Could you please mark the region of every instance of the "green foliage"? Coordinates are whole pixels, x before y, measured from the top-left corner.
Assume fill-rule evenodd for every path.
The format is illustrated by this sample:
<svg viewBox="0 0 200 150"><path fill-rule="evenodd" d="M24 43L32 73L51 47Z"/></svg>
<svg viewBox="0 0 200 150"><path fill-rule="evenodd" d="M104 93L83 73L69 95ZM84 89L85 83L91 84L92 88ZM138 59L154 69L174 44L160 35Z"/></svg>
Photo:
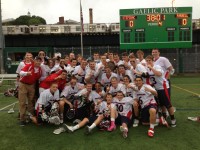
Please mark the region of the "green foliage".
<svg viewBox="0 0 200 150"><path fill-rule="evenodd" d="M39 25L43 24L42 25L46 24L46 20L43 18L42 17L33 15L34 16L23 15L17 18L13 21L8 22L3 24L4 25Z"/></svg>

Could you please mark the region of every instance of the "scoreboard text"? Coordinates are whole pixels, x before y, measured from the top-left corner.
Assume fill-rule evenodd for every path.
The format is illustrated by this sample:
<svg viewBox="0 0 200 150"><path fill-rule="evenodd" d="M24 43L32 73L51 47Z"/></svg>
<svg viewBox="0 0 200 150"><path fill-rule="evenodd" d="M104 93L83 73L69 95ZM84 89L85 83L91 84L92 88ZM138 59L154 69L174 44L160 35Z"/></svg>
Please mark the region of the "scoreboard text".
<svg viewBox="0 0 200 150"><path fill-rule="evenodd" d="M140 49L163 48L187 48L192 47L192 7L169 7L165 8L154 8L132 9L126 9L120 10L120 49Z"/></svg>

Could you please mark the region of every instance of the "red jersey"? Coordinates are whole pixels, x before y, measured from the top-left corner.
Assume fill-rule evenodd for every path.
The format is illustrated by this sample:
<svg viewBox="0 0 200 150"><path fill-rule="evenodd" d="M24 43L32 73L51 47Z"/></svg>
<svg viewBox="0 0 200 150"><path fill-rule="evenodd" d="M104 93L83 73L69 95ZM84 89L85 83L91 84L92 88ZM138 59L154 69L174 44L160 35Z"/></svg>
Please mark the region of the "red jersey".
<svg viewBox="0 0 200 150"><path fill-rule="evenodd" d="M58 88L59 90L63 90L65 86L66 82L66 79L59 79L55 80L55 78L57 78L62 72L62 70L59 71L50 75L46 78L40 83L40 87L46 89L50 88L51 84L54 82L58 83Z"/></svg>
<svg viewBox="0 0 200 150"><path fill-rule="evenodd" d="M31 72L31 75L27 76L26 75L24 76L20 76L20 82L27 84L35 84L38 79L39 81L39 77L40 78L42 74L41 67L34 67L34 64L27 64L24 66L25 67L21 69L21 71L26 72Z"/></svg>

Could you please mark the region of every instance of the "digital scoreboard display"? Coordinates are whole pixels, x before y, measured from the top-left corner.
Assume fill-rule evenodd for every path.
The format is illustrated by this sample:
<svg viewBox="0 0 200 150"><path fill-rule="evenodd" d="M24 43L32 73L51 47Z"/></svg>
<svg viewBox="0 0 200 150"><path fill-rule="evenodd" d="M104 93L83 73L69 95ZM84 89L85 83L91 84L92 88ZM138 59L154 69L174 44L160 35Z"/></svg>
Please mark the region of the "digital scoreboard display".
<svg viewBox="0 0 200 150"><path fill-rule="evenodd" d="M120 49L141 49L164 48L188 48L192 47L192 7L168 7L166 8L152 8L130 9L121 9L120 12Z"/></svg>

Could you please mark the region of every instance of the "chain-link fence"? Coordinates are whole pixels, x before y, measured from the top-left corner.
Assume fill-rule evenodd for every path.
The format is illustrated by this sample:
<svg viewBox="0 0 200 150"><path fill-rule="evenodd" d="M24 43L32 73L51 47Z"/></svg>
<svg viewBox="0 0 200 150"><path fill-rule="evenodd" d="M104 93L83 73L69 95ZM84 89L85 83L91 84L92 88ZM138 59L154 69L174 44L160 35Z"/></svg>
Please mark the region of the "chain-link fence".
<svg viewBox="0 0 200 150"><path fill-rule="evenodd" d="M176 71L176 73L200 73L200 45L195 44L192 48L184 49L162 49L160 50L161 54L161 56L167 57L169 59ZM92 57L92 56L94 52L98 52L100 54L108 53L109 52L118 53L119 55L124 52L131 53L129 52L134 52L134 53L138 50L120 50L119 46L92 46L90 47L84 47L84 56L85 58ZM61 56L71 53L69 52L74 52L77 56L77 54L81 54L81 48L79 47L70 47L66 48L54 48L54 52L59 52L63 55ZM150 49L148 50L143 50L146 56L151 54L151 50Z"/></svg>

